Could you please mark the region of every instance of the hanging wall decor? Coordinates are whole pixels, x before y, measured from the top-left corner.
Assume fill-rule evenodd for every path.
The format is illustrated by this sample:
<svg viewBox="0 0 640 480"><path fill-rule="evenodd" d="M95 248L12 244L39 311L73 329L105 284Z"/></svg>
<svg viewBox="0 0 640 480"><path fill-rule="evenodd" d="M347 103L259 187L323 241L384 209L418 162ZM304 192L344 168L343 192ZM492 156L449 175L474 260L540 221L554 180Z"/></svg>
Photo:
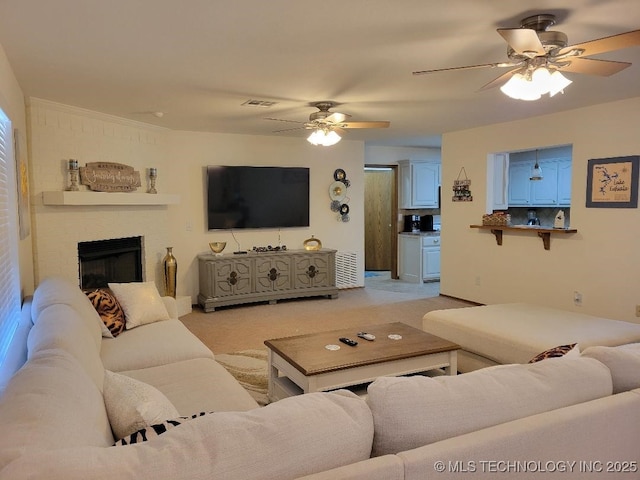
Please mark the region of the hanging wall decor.
<svg viewBox="0 0 640 480"><path fill-rule="evenodd" d="M333 176L334 180L330 185L329 190L329 194L331 201L330 208L332 212L338 213L337 220L343 222L347 222L350 220L349 213L349 207L348 205L349 197L347 197L347 190L350 185L350 181L346 177L346 172L342 169L336 169Z"/></svg>
<svg viewBox="0 0 640 480"><path fill-rule="evenodd" d="M640 166L640 156L631 156L588 160L586 202L586 208L638 208L638 182Z"/></svg>
<svg viewBox="0 0 640 480"><path fill-rule="evenodd" d="M466 201L474 201L470 190L471 180L467 178L466 172L464 167L462 167L459 173L457 179L453 183L453 190L454 194L451 200L455 202Z"/></svg>

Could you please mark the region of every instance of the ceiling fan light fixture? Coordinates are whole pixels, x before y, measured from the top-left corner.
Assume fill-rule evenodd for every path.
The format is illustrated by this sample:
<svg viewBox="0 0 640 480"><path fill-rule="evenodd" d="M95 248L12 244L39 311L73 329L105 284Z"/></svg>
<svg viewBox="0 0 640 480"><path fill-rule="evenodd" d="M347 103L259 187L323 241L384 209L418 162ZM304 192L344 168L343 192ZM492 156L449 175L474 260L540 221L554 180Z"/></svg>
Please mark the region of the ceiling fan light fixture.
<svg viewBox="0 0 640 480"><path fill-rule="evenodd" d="M545 66L540 66L529 75L528 71L524 74L516 73L500 88L503 93L511 98L528 101L537 100L543 95L548 93L552 97L563 90L573 82L568 79L557 70L552 73Z"/></svg>
<svg viewBox="0 0 640 480"><path fill-rule="evenodd" d="M500 88L503 93L508 96L515 99L529 101L540 99L540 94L534 83L524 75L520 73L516 73Z"/></svg>
<svg viewBox="0 0 640 480"><path fill-rule="evenodd" d="M549 82L549 95L552 97L558 93L563 93L565 88L573 82L565 77L560 71L556 70L550 75Z"/></svg>
<svg viewBox="0 0 640 480"><path fill-rule="evenodd" d="M339 142L341 138L335 131L328 129L322 129L318 128L313 131L306 140L313 145L319 146L330 146L334 145Z"/></svg>

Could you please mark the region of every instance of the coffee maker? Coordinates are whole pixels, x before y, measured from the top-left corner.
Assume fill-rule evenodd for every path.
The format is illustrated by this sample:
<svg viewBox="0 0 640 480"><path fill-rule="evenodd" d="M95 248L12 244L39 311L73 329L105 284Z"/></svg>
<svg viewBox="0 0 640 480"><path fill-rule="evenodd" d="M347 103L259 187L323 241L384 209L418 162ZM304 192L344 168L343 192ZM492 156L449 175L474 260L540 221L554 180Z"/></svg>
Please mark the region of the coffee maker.
<svg viewBox="0 0 640 480"><path fill-rule="evenodd" d="M404 232L419 233L421 230L421 215L404 215Z"/></svg>

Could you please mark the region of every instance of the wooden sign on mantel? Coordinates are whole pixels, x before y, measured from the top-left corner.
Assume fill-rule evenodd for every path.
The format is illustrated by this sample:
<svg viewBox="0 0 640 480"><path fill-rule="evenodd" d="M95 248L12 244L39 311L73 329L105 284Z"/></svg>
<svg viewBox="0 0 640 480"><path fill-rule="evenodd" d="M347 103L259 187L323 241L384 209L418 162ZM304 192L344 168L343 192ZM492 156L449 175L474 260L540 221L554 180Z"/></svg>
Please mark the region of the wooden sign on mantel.
<svg viewBox="0 0 640 480"><path fill-rule="evenodd" d="M130 166L118 163L110 162L92 162L83 167L79 167L81 185L87 185L91 191L110 192L130 192L134 191L141 186L140 173Z"/></svg>

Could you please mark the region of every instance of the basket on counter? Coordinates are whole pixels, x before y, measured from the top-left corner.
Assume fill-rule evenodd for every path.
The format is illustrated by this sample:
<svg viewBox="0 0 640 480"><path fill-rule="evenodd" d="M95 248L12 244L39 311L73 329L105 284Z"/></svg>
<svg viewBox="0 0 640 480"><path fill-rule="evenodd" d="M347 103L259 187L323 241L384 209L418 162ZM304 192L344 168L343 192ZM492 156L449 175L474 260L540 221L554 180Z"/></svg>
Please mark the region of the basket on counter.
<svg viewBox="0 0 640 480"><path fill-rule="evenodd" d="M511 224L511 215L501 212L497 212L490 214L484 214L482 218L482 224L489 226L507 226Z"/></svg>

